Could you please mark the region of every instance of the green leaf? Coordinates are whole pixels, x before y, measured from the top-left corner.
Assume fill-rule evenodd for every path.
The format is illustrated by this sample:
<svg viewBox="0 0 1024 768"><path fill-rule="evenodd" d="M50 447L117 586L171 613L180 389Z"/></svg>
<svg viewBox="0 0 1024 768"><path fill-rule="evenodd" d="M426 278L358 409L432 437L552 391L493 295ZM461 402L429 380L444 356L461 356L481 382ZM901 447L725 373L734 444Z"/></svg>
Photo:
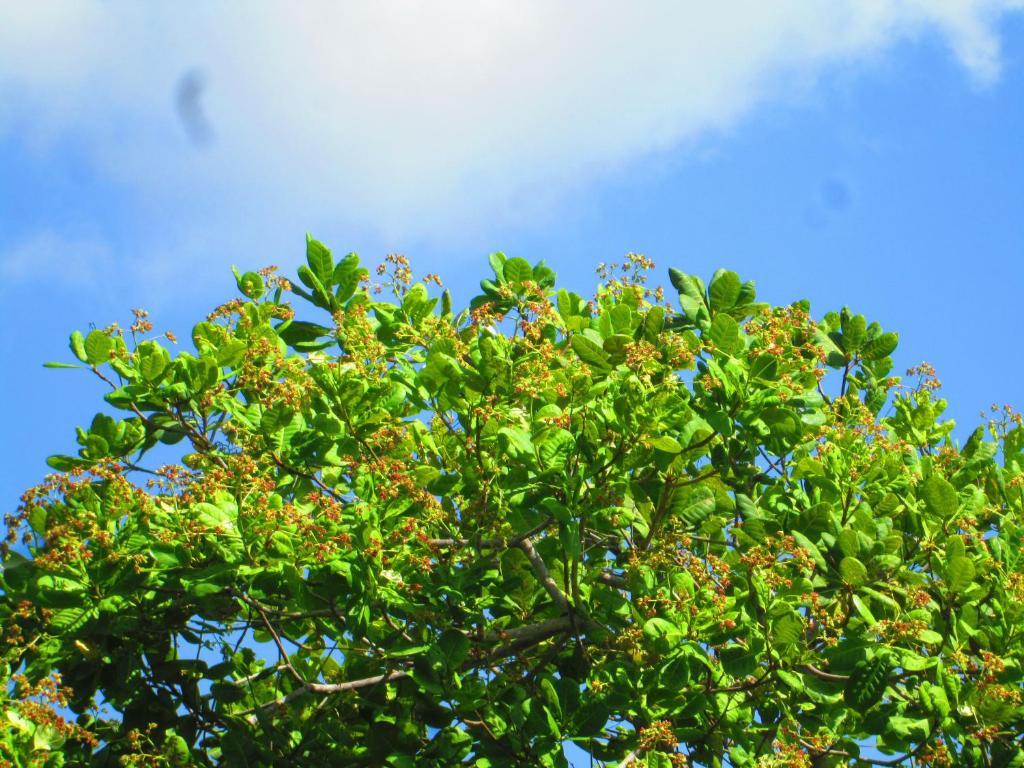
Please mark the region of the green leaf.
<svg viewBox="0 0 1024 768"><path fill-rule="evenodd" d="M672 454L677 454L682 451L682 447L676 439L667 435L662 435L652 441L652 446L657 450Z"/></svg>
<svg viewBox="0 0 1024 768"><path fill-rule="evenodd" d="M569 509L563 503L552 497L546 497L541 501L541 505L556 521L563 522L567 522L571 519L572 515Z"/></svg>
<svg viewBox="0 0 1024 768"><path fill-rule="evenodd" d="M532 457L534 453L534 445L529 431L523 429L511 428L506 427L499 430L498 434L502 441L502 445L509 454L515 457L520 458Z"/></svg>
<svg viewBox="0 0 1024 768"><path fill-rule="evenodd" d="M848 680L844 692L844 699L851 707L860 712L865 712L880 701L888 682L888 677L891 671L891 665L888 655L881 654L870 661L864 660L857 663Z"/></svg>
<svg viewBox="0 0 1024 768"><path fill-rule="evenodd" d="M560 289L557 294L556 301L556 306L562 319L566 320L577 315L577 305L572 295L566 289Z"/></svg>
<svg viewBox="0 0 1024 768"><path fill-rule="evenodd" d="M813 337L814 343L822 348L826 356L826 364L834 369L842 368L846 365L848 358L831 337L819 327L814 329Z"/></svg>
<svg viewBox="0 0 1024 768"><path fill-rule="evenodd" d="M54 361L48 361L43 364L43 368L56 369L78 369L82 367L74 364L72 364Z"/></svg>
<svg viewBox="0 0 1024 768"><path fill-rule="evenodd" d="M933 630L926 629L920 631L918 634L918 639L922 642L931 645L942 645L944 641L943 635Z"/></svg>
<svg viewBox="0 0 1024 768"><path fill-rule="evenodd" d="M679 627L665 619L656 617L647 620L644 624L643 633L654 641L657 648L663 653L667 652L685 640L685 635Z"/></svg>
<svg viewBox="0 0 1024 768"><path fill-rule="evenodd" d="M897 333L885 333L867 342L863 347L860 354L863 359L871 361L880 360L888 356L897 348L899 338Z"/></svg>
<svg viewBox="0 0 1024 768"><path fill-rule="evenodd" d="M438 646L449 669L454 670L464 661L468 658L471 641L462 632L452 629L442 633L438 641Z"/></svg>
<svg viewBox="0 0 1024 768"><path fill-rule="evenodd" d="M277 332L280 337L288 346L301 351L311 351L324 348L328 344L333 342L334 329L311 322L293 320L278 327Z"/></svg>
<svg viewBox="0 0 1024 768"><path fill-rule="evenodd" d="M495 278L499 284L505 282L506 278L504 274L504 266L506 262L506 256L500 252L496 252L489 255L488 259L493 271L495 275Z"/></svg>
<svg viewBox="0 0 1024 768"><path fill-rule="evenodd" d="M888 731L905 741L916 742L927 737L931 729L928 719L924 718L910 718L902 716L893 716L888 719Z"/></svg>
<svg viewBox="0 0 1024 768"><path fill-rule="evenodd" d="M87 362L92 365L98 365L110 362L110 353L113 348L113 343L110 337L104 332L97 330L92 330L85 339L84 348Z"/></svg>
<svg viewBox="0 0 1024 768"><path fill-rule="evenodd" d="M668 272L672 286L679 292L683 292L687 275L680 270L673 268L669 268Z"/></svg>
<svg viewBox="0 0 1024 768"><path fill-rule="evenodd" d="M802 425L799 415L791 409L777 406L771 406L762 410L760 415L762 420L769 429L772 438L783 442L788 445L795 443L800 437L802 433Z"/></svg>
<svg viewBox="0 0 1024 768"><path fill-rule="evenodd" d="M204 581L191 581L187 583L183 580L187 592L192 596L200 600L223 593L224 587L215 583Z"/></svg>
<svg viewBox="0 0 1024 768"><path fill-rule="evenodd" d="M81 332L76 330L71 334L70 338L69 345L74 355L82 362L89 362L87 352L85 346L85 341Z"/></svg>
<svg viewBox="0 0 1024 768"><path fill-rule="evenodd" d="M774 381L778 376L778 362L775 355L765 353L758 356L751 364L749 370L749 375L751 379L763 379L767 381Z"/></svg>
<svg viewBox="0 0 1024 768"><path fill-rule="evenodd" d="M74 608L67 608L55 611L50 621L50 625L55 629L63 633L72 633L78 630L90 617L93 609L77 607Z"/></svg>
<svg viewBox="0 0 1024 768"><path fill-rule="evenodd" d="M848 586L857 587L863 585L868 581L868 572L866 567L857 557L847 556L840 561L839 570L842 579Z"/></svg>
<svg viewBox="0 0 1024 768"><path fill-rule="evenodd" d="M575 720L574 732L580 736L594 736L602 732L611 715L607 704L601 701L588 701L581 707Z"/></svg>
<svg viewBox="0 0 1024 768"><path fill-rule="evenodd" d="M261 275L252 271L242 274L237 281L240 292L247 297L254 300L259 298L263 295L265 288L264 281Z"/></svg>
<svg viewBox="0 0 1024 768"><path fill-rule="evenodd" d="M299 265L297 272L299 277L302 282L313 290L313 295L316 302L321 307L332 310L337 301L328 293L327 288L315 273L311 269L304 265Z"/></svg>
<svg viewBox="0 0 1024 768"><path fill-rule="evenodd" d="M741 282L739 276L734 272L728 270L720 269L713 276L708 289L712 312L718 312L732 308L736 302L741 290Z"/></svg>
<svg viewBox="0 0 1024 768"><path fill-rule="evenodd" d="M672 499L669 506L670 513L675 517L679 518L691 528L696 528L716 510L716 502L714 494L710 489L702 486L693 491L679 488L672 490Z"/></svg>
<svg viewBox="0 0 1024 768"><path fill-rule="evenodd" d="M949 518L956 513L959 505L957 492L949 482L937 474L931 474L922 484L920 488L920 495L924 501L927 509L932 515L944 520Z"/></svg>
<svg viewBox="0 0 1024 768"><path fill-rule="evenodd" d="M857 532L850 528L844 528L837 537L837 544L843 555L856 557L860 552L860 540Z"/></svg>
<svg viewBox="0 0 1024 768"><path fill-rule="evenodd" d="M802 621L795 611L788 608L772 618L771 623L772 635L776 646L795 646L800 644L803 636L804 626Z"/></svg>
<svg viewBox="0 0 1024 768"><path fill-rule="evenodd" d="M171 766L185 766L191 763L191 751L185 739L171 730L166 735L164 748L168 761Z"/></svg>
<svg viewBox="0 0 1024 768"><path fill-rule="evenodd" d="M139 344L136 350L136 365L145 380L152 383L160 379L170 364L170 357L168 352L154 341L146 341Z"/></svg>
<svg viewBox="0 0 1024 768"><path fill-rule="evenodd" d="M323 244L307 234L306 259L310 269L324 289L329 289L333 283L334 269L334 262L330 250Z"/></svg>
<svg viewBox="0 0 1024 768"><path fill-rule="evenodd" d="M346 302L354 295L361 279L367 272L359 267L360 260L358 254L350 253L335 266L332 280L333 284L337 285L336 298L339 302Z"/></svg>
<svg viewBox="0 0 1024 768"><path fill-rule="evenodd" d="M974 564L969 558L961 556L953 556L947 563L946 567L947 581L950 589L957 593L962 593L968 589L974 582L976 571Z"/></svg>
<svg viewBox="0 0 1024 768"><path fill-rule="evenodd" d="M725 314L717 314L712 321L709 336L715 347L729 355L734 355L743 349L744 344L740 335L740 330L738 322L730 316Z"/></svg>
<svg viewBox="0 0 1024 768"><path fill-rule="evenodd" d="M581 360L591 367L603 371L610 370L611 367L608 354L598 345L582 334L577 334L572 336L571 341L571 346Z"/></svg>
<svg viewBox="0 0 1024 768"><path fill-rule="evenodd" d="M167 569L179 567L185 562L185 558L182 554L178 546L171 544L165 544L159 543L152 546L150 553L158 565L162 568Z"/></svg>
<svg viewBox="0 0 1024 768"><path fill-rule="evenodd" d="M790 532L798 546L806 550L811 557L818 569L823 572L829 568L826 561L817 545L812 542L806 535L799 531L794 530Z"/></svg>
<svg viewBox="0 0 1024 768"><path fill-rule="evenodd" d="M545 432L537 442L538 451L542 468L548 470L564 470L568 463L576 444L575 439L571 433L563 429L553 429Z"/></svg>
<svg viewBox="0 0 1024 768"><path fill-rule="evenodd" d="M505 278L509 283L518 284L533 280L533 269L529 263L524 259L519 257L515 257L506 261L503 268L503 273Z"/></svg>
<svg viewBox="0 0 1024 768"><path fill-rule="evenodd" d="M644 314L641 329L642 335L645 340L653 344L657 343L659 336L665 325L665 310L660 306L654 306Z"/></svg>
<svg viewBox="0 0 1024 768"><path fill-rule="evenodd" d="M863 315L853 315L848 309L844 308L840 315L840 324L842 332L842 342L845 351L850 354L857 352L866 339L867 324Z"/></svg>
<svg viewBox="0 0 1024 768"><path fill-rule="evenodd" d="M46 460L47 465L54 469L63 472L68 472L77 469L88 467L93 465L93 461L65 455L51 455Z"/></svg>

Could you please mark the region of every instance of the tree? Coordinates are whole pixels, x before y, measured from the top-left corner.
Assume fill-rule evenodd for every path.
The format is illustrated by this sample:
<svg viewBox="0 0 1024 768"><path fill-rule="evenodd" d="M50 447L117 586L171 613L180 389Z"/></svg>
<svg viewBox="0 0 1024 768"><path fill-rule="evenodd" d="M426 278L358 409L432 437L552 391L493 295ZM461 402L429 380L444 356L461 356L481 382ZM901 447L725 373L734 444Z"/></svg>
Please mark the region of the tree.
<svg viewBox="0 0 1024 768"><path fill-rule="evenodd" d="M73 355L107 385L107 410L78 432L79 455L50 457L55 473L25 493L9 524L1 577L2 662L11 678L0 702L11 728L0 744L7 765L564 766L567 741L603 765L849 765L1021 765L1024 760L1024 560L1021 556L1024 436L1019 415L1002 410L958 448L930 367L890 375L897 336L845 309L813 322L806 301L778 308L755 302L754 284L722 269L709 282L670 269L679 310L644 283L649 261L638 255L604 269L593 301L559 289L549 268L495 253L482 293L456 314L447 291L434 299L400 256L391 256L373 280L354 254L339 260L312 239L295 287L269 270L235 275L240 293L193 328L194 350L172 354L173 335L152 338L149 320L71 335Z"/></svg>

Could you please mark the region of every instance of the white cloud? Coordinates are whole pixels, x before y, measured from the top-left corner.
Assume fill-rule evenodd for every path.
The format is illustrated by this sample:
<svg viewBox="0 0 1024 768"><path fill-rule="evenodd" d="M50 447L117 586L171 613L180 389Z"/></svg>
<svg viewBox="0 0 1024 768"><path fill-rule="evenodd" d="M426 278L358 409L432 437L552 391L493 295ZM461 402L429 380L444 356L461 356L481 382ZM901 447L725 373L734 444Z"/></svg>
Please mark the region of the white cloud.
<svg viewBox="0 0 1024 768"><path fill-rule="evenodd" d="M206 4L58 2L41 4L0 0L0 129L45 152L57 141L71 139L85 150L101 174L137 190L139 198L216 228L218 212L231 221L339 219L397 238L444 239L457 232L540 215L574 187L735 121L764 100L798 91L829 66L863 60L912 37L940 34L973 78L983 84L999 76L998 20L1007 11L1024 8L1024 0L762 0L719 2L447 2L301 3ZM214 136L207 147L192 146L175 110L175 88L185 74L198 68L207 83L197 102Z"/></svg>

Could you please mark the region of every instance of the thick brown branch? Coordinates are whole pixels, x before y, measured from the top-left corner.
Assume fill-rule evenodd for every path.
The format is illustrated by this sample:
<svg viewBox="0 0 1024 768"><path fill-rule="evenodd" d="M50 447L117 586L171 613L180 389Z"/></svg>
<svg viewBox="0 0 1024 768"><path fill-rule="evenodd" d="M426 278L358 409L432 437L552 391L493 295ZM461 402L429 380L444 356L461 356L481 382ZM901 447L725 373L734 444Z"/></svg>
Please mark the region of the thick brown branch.
<svg viewBox="0 0 1024 768"><path fill-rule="evenodd" d="M840 683L845 683L850 679L849 676L830 673L809 664L798 667L798 671L804 672L825 681Z"/></svg>
<svg viewBox="0 0 1024 768"><path fill-rule="evenodd" d="M553 518L547 517L542 522L532 528L509 539L494 538L476 539L454 538L441 538L427 539L424 543L431 547L444 548L475 547L479 549L485 549L504 550L519 546L521 542L534 536L549 527Z"/></svg>
<svg viewBox="0 0 1024 768"><path fill-rule="evenodd" d="M327 695L369 687L390 682L407 677L409 672L398 670L381 675L334 684L307 682L294 689L286 695L265 703L258 709L269 710L281 707L296 699L309 693ZM251 714L257 710L253 709L241 714Z"/></svg>
<svg viewBox="0 0 1024 768"><path fill-rule="evenodd" d="M571 629L571 623L566 615L554 619L550 619L533 624L515 627L504 630L483 632L483 642L493 642L531 640L541 639Z"/></svg>
<svg viewBox="0 0 1024 768"><path fill-rule="evenodd" d="M625 577L606 571L599 574L598 579L601 582L607 585L620 589L624 589L628 586Z"/></svg>
<svg viewBox="0 0 1024 768"><path fill-rule="evenodd" d="M564 614L569 614L571 610L568 600L550 574L546 565L528 537L517 543L517 545L527 557L536 576L551 598Z"/></svg>

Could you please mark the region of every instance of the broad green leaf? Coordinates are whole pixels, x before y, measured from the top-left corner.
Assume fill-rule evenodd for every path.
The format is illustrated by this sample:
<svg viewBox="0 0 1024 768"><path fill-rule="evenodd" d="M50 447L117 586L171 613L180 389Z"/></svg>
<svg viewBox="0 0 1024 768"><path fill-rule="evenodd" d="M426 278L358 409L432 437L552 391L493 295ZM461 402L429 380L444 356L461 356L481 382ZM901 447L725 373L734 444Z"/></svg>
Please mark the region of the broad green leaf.
<svg viewBox="0 0 1024 768"><path fill-rule="evenodd" d="M918 639L929 645L941 645L944 641L943 636L934 630L929 630L925 629L918 633Z"/></svg>
<svg viewBox="0 0 1024 768"><path fill-rule="evenodd" d="M64 633L72 633L79 629L92 615L92 610L88 608L66 608L54 612L50 622L51 626L57 630Z"/></svg>
<svg viewBox="0 0 1024 768"><path fill-rule="evenodd" d="M504 264L503 271L505 279L510 283L522 283L533 280L533 269L530 264L526 260L519 257L515 257L507 260Z"/></svg>
<svg viewBox="0 0 1024 768"><path fill-rule="evenodd" d="M890 355L898 347L898 334L889 332L891 333L885 333L865 343L860 353L862 358L869 361L880 360Z"/></svg>
<svg viewBox="0 0 1024 768"><path fill-rule="evenodd" d="M946 566L947 579L950 589L955 592L960 593L966 591L970 587L974 580L976 572L973 562L969 558L961 556L956 556L949 559Z"/></svg>
<svg viewBox="0 0 1024 768"><path fill-rule="evenodd" d="M578 356L587 364L593 368L604 371L611 368L608 355L602 348L585 336L581 334L572 335L571 342L571 346Z"/></svg>
<svg viewBox="0 0 1024 768"><path fill-rule="evenodd" d="M676 439L667 435L661 435L652 441L652 446L657 450L672 454L677 454L682 451L682 447Z"/></svg>
<svg viewBox="0 0 1024 768"><path fill-rule="evenodd" d="M238 279L238 288L242 294L251 299L258 299L265 291L264 281L261 275L255 272L250 272L243 273Z"/></svg>
<svg viewBox="0 0 1024 768"><path fill-rule="evenodd" d="M713 492L705 487L699 487L691 492L684 488L678 488L672 491L672 498L669 505L670 513L684 522L688 527L696 528L716 510L716 501Z"/></svg>
<svg viewBox="0 0 1024 768"><path fill-rule="evenodd" d="M931 730L930 724L927 718L911 718L900 716L894 716L889 718L888 727L889 731L900 738L910 741L918 741L928 736Z"/></svg>
<svg viewBox="0 0 1024 768"><path fill-rule="evenodd" d="M837 538L837 544L843 555L855 557L860 554L860 540L856 531L850 528L846 528L842 530Z"/></svg>
<svg viewBox="0 0 1024 768"><path fill-rule="evenodd" d="M330 250L322 243L314 239L307 234L306 255L307 263L310 269L324 289L329 289L333 283L334 263Z"/></svg>
<svg viewBox="0 0 1024 768"><path fill-rule="evenodd" d="M504 273L504 265L506 262L506 258L504 254L500 252L496 252L489 255L488 259L498 283L502 283L506 281Z"/></svg>
<svg viewBox="0 0 1024 768"><path fill-rule="evenodd" d="M88 355L85 345L85 340L81 332L76 330L71 334L70 338L69 345L74 355L82 362L89 362Z"/></svg>
<svg viewBox="0 0 1024 768"><path fill-rule="evenodd" d="M90 466L94 463L89 460L71 456L61 455L52 455L47 458L46 462L48 466L59 471L66 472Z"/></svg>
<svg viewBox="0 0 1024 768"><path fill-rule="evenodd" d="M540 687L544 695L545 700L549 708L557 718L562 718L562 713L560 699L556 690L550 679L544 677L540 683Z"/></svg>
<svg viewBox="0 0 1024 768"><path fill-rule="evenodd" d="M513 455L519 457L525 457L532 456L534 452L534 445L529 432L525 430L512 428L502 428L499 432L506 450Z"/></svg>
<svg viewBox="0 0 1024 768"><path fill-rule="evenodd" d="M655 617L647 620L644 624L643 631L645 635L653 640L662 653L666 653L685 639L684 633L673 623L665 619Z"/></svg>
<svg viewBox="0 0 1024 768"><path fill-rule="evenodd" d="M320 306L329 309L333 308L336 300L332 297L327 288L315 273L309 268L304 265L300 265L297 271L300 280L313 291L313 297Z"/></svg>
<svg viewBox="0 0 1024 768"><path fill-rule="evenodd" d="M920 488L920 494L928 511L933 515L941 519L947 519L957 512L958 506L958 498L956 490L947 480L936 474L931 474L922 484Z"/></svg>
<svg viewBox="0 0 1024 768"><path fill-rule="evenodd" d="M542 468L549 470L565 469L575 446L575 439L571 433L563 429L554 429L546 432L537 442L538 451Z"/></svg>
<svg viewBox="0 0 1024 768"><path fill-rule="evenodd" d="M659 335L664 327L665 319L665 310L660 306L654 306L644 314L643 322L641 328L644 339L651 343L657 343Z"/></svg>
<svg viewBox="0 0 1024 768"><path fill-rule="evenodd" d="M881 654L869 661L861 661L857 663L849 677L844 690L844 700L858 712L865 712L880 701L888 682L888 678L891 672L891 664L887 655Z"/></svg>
<svg viewBox="0 0 1024 768"><path fill-rule="evenodd" d="M367 272L359 267L360 260L358 255L354 253L349 253L335 266L332 279L333 284L337 286L335 297L340 302L346 302L354 295L361 279Z"/></svg>
<svg viewBox="0 0 1024 768"><path fill-rule="evenodd" d="M730 355L734 355L744 348L737 321L727 314L717 314L712 321L709 336L716 348Z"/></svg>
<svg viewBox="0 0 1024 768"><path fill-rule="evenodd" d="M559 289L557 296L557 308L561 317L566 320L577 315L577 303L574 297L576 295L570 293L564 289Z"/></svg>
<svg viewBox="0 0 1024 768"><path fill-rule="evenodd" d="M797 544L808 553L818 569L823 571L827 571L828 566L826 561L817 545L810 540L806 535L799 531L793 531L790 532Z"/></svg>
<svg viewBox="0 0 1024 768"><path fill-rule="evenodd" d="M868 571L864 564L856 557L850 556L846 556L840 561L839 570L843 582L852 587L857 587L866 583L868 579Z"/></svg>
<svg viewBox="0 0 1024 768"><path fill-rule="evenodd" d="M99 365L110 361L110 353L113 349L113 343L110 337L104 332L98 330L94 330L89 333L84 342L84 348L87 362L92 365Z"/></svg>
<svg viewBox="0 0 1024 768"><path fill-rule="evenodd" d="M801 642L804 629L803 621L791 608L772 618L771 627L774 642L776 646L795 646Z"/></svg>
<svg viewBox="0 0 1024 768"><path fill-rule="evenodd" d="M720 269L713 276L708 288L710 303L712 312L718 312L732 308L740 295L741 283L739 276L735 272Z"/></svg>
<svg viewBox="0 0 1024 768"><path fill-rule="evenodd" d="M855 315L844 308L840 315L840 322L842 333L842 342L845 351L850 354L858 352L866 339L867 324L863 315Z"/></svg>
<svg viewBox="0 0 1024 768"><path fill-rule="evenodd" d="M469 638L464 634L456 630L448 630L441 635L438 641L438 646L449 668L454 670L467 658L471 644Z"/></svg>

